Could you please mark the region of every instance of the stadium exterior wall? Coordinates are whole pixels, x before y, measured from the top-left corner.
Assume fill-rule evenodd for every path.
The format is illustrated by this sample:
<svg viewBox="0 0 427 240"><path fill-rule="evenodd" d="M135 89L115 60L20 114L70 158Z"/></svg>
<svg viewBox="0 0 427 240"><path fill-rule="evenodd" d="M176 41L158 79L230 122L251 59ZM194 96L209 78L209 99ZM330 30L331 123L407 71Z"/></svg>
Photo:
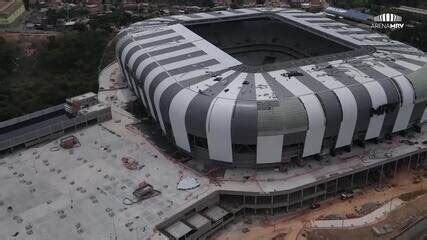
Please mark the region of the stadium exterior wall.
<svg viewBox="0 0 427 240"><path fill-rule="evenodd" d="M269 9L259 8L234 10L156 18L134 24L120 32L116 48L117 58L129 86L160 126L165 135L179 148L197 158L207 159L234 166L269 166L332 152L341 148L349 149L353 143L379 139L418 125L423 121L426 103L424 96L425 75L416 73L426 71L424 53L402 43L390 40L386 36L364 30L314 14L290 9ZM291 61L272 69L251 71L239 61L188 29L185 24L243 19L255 16L274 16L331 39L355 46L360 49L369 48L374 51L314 58L302 61ZM302 74L298 76L289 76L285 74L295 71ZM257 37L263 34L253 33Z"/></svg>

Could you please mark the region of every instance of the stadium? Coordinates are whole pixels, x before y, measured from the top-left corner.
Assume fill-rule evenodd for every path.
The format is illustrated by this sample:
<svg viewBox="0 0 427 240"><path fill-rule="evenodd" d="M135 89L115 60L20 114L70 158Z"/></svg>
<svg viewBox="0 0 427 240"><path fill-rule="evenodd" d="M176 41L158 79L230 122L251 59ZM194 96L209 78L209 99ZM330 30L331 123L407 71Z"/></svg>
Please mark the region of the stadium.
<svg viewBox="0 0 427 240"><path fill-rule="evenodd" d="M308 158L316 158L342 150L350 151L353 144L362 146L368 141L380 141L408 129L418 129L426 117L425 110L427 98L426 68L424 53L410 46L391 40L386 36L327 18L322 15L292 9L272 8L241 9L155 18L133 24L119 33L116 48L117 59L130 88L159 125L164 135L180 149L197 159L202 159L234 167L254 167L275 166L292 161L301 161Z"/></svg>
<svg viewBox="0 0 427 240"><path fill-rule="evenodd" d="M276 8L246 8L173 16L164 16L139 22L122 29L104 51L99 69L97 94L92 92L68 98L61 104L5 121L0 123L0 212L4 212L0 221L0 239L228 239L312 239L309 235L316 235L314 239L415 239L412 233L425 223L427 191L427 111L427 59L423 52L371 30L369 26L344 20L336 21L325 16L294 9ZM110 47L116 46L116 61L110 61ZM325 231L338 232L343 235L324 235Z"/></svg>

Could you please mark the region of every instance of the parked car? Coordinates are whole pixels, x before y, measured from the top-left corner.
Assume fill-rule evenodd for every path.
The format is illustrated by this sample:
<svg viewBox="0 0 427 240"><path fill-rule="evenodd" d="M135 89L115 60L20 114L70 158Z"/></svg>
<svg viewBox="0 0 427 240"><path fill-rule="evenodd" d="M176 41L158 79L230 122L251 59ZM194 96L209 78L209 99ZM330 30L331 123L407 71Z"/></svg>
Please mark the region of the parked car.
<svg viewBox="0 0 427 240"><path fill-rule="evenodd" d="M318 203L313 202L310 207L312 209L316 209L320 207L320 204Z"/></svg>
<svg viewBox="0 0 427 240"><path fill-rule="evenodd" d="M354 196L354 192L352 191L346 191L342 193L341 194L341 198L342 200L346 200L352 198Z"/></svg>

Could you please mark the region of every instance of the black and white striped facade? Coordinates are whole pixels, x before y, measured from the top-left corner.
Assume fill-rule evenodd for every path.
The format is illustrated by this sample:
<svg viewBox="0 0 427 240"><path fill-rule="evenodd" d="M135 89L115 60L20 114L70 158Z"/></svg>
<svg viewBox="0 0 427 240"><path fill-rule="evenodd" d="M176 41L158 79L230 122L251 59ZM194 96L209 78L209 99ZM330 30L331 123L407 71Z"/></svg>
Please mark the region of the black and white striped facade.
<svg viewBox="0 0 427 240"><path fill-rule="evenodd" d="M404 130L422 121L427 100L427 76L418 72L427 70L425 66L427 59L422 52L402 43L390 40L384 36L314 14L292 9L242 9L156 18L133 24L120 32L116 48L117 58L130 87L158 123L166 136L170 138L176 146L198 158L210 159L239 166L253 166L261 164L276 164L295 157L303 158L323 153L328 150L349 146L356 140L362 141L384 137L386 135ZM279 17L325 35L358 46L368 47L373 50L362 55L345 57L333 60L320 58L313 62L301 62L278 69L250 71L240 62L187 28L186 24L197 22L222 21L264 15ZM301 71L303 76L287 77L281 76L288 71ZM407 77L418 70L417 78Z"/></svg>

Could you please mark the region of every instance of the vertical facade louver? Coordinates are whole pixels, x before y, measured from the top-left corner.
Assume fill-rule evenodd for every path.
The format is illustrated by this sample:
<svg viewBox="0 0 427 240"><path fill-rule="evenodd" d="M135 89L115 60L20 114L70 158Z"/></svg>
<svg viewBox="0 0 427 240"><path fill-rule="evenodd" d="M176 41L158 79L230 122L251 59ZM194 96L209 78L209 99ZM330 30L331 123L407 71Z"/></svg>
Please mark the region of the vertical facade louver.
<svg viewBox="0 0 427 240"><path fill-rule="evenodd" d="M255 8L155 18L134 24L119 33L116 49L117 60L129 86L168 138L180 149L198 158L211 160L238 166L272 165L292 160L315 156L331 150L351 146L354 141L366 141L380 138L409 128L423 121L427 98L426 58L422 52L402 43L390 40L385 36L367 31L314 14L292 9L271 9ZM188 26L193 24L244 19L257 17L268 17L287 22L323 37L351 46L353 50L331 56L311 58L306 61L289 61L269 67L249 67L212 43L190 30ZM262 33L253 32L252 38L262 37Z"/></svg>

